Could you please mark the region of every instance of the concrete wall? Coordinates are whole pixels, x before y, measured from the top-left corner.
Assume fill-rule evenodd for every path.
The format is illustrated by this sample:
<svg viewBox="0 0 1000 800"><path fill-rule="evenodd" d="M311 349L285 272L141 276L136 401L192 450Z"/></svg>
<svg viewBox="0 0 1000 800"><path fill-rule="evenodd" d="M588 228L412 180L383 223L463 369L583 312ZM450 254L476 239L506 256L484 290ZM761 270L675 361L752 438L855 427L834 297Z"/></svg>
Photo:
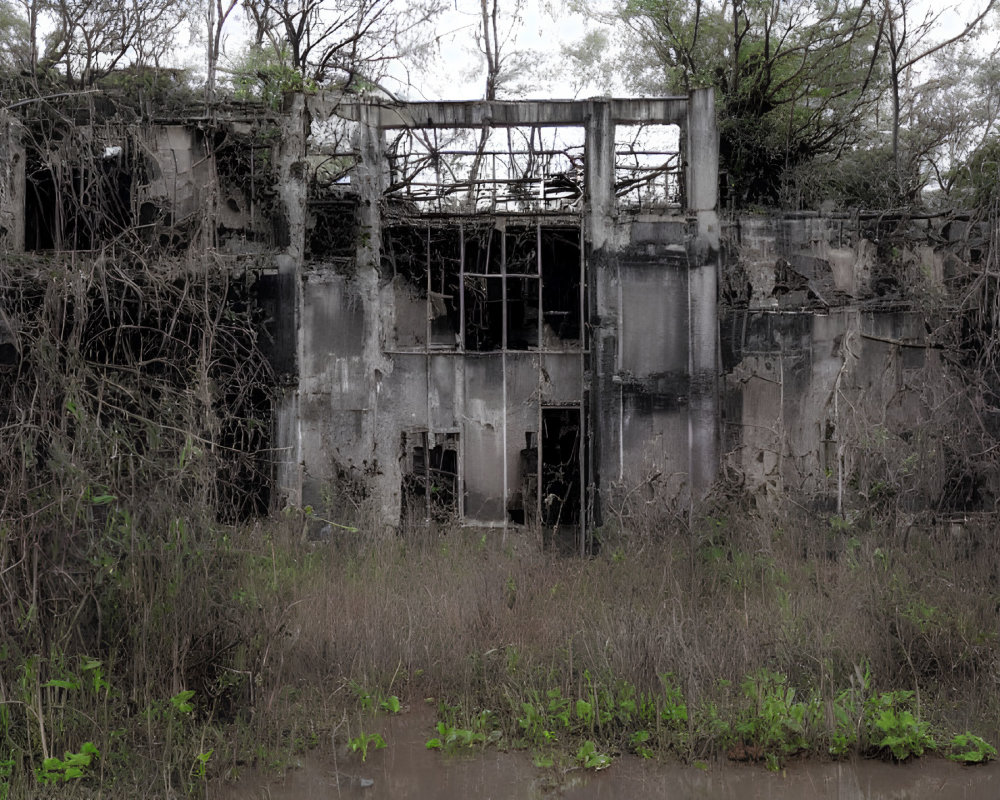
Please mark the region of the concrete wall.
<svg viewBox="0 0 1000 800"><path fill-rule="evenodd" d="M545 454L559 451L576 461L582 493L569 494L580 507L571 518L600 523L602 494L620 491L658 471L669 478L670 491L688 497L707 490L718 465L716 277L718 268L717 141L711 92L663 101L596 100L559 104L412 104L390 107L319 97L293 100L287 110L280 179L293 238L278 266L295 273L298 384L278 417L278 439L287 454L279 478L289 499L321 508L346 472L364 477L386 528L399 522L414 458L413 442L459 442L456 510L467 522L501 527L545 512L537 484L552 480ZM382 232L389 212L394 226L410 226L413 231L460 229L466 224L497 227L541 225L542 242L548 226L580 231L581 277L580 312L586 323L572 341L555 335L556 318L540 319L532 344L476 350L461 332L434 339L429 318L443 319L445 298L434 307L426 286L397 274L384 262ZM586 139L584 201L573 208L518 216L425 217L415 208L389 205L385 128L480 126L484 115L503 125L583 125ZM346 190L358 198L358 246L353 258L330 264L308 257L300 242L309 226L307 192L308 116L339 115L355 122L357 166ZM686 140L688 207L636 211L616 199L614 125L635 122L678 123L695 133ZM476 285L510 293L513 284L533 293L536 279L511 275L476 279ZM544 269L540 267L542 318L550 302ZM474 296L461 289L465 327ZM538 314L538 302L530 301L524 314Z"/></svg>
<svg viewBox="0 0 1000 800"><path fill-rule="evenodd" d="M965 390L960 373L946 361L932 331L948 321L950 300L943 280L961 249L948 242L946 231L928 229L933 223L808 216L739 218L726 234L730 249L726 273L739 304L722 309L723 447L727 472L764 505L786 498L839 513L855 513L892 490L905 508L953 508L955 482L970 478L953 474L956 458L970 429L963 423Z"/></svg>

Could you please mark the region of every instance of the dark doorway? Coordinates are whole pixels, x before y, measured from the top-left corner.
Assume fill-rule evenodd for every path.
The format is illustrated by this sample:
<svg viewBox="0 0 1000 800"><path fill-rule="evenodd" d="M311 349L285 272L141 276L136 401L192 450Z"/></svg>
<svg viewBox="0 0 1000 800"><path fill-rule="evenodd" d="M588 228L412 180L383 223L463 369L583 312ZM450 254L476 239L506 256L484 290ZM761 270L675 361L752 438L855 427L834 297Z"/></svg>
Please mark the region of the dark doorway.
<svg viewBox="0 0 1000 800"><path fill-rule="evenodd" d="M567 544L571 550L577 545L580 527L582 490L581 470L582 418L580 407L542 408L540 511L543 527L551 534L553 542L561 547Z"/></svg>

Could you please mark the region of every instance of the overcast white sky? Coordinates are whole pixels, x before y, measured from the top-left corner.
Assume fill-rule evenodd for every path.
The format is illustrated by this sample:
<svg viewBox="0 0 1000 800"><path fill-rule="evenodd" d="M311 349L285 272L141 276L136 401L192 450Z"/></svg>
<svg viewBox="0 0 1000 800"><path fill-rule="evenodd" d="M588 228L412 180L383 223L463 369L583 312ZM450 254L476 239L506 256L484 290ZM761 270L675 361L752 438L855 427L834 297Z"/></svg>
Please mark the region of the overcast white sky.
<svg viewBox="0 0 1000 800"><path fill-rule="evenodd" d="M393 69L393 78L386 80L387 88L408 99L474 99L482 97L484 90L484 62L476 48L475 37L480 21L480 0L449 0L449 9L438 19L436 28L427 38L434 43L434 57L422 67ZM579 40L586 32L600 23L566 11L563 0L525 0L520 22L512 26L509 19L500 27L514 38L503 45L506 50L517 49L534 52L531 61L535 68L534 86L517 94L523 97L574 97L574 84L570 76L562 73L559 53L562 46ZM947 8L940 21L938 38L945 38L962 29L962 20L977 13L985 0L966 0L955 5L933 0L917 0L920 18L927 9L937 10ZM242 20L233 18L228 26L225 50L231 56L237 55L245 45L246 35L240 31ZM203 70L204 57L200 48L186 52L185 61ZM577 91L575 96L586 97L601 93L597 86L591 85ZM593 8L607 8L610 0L590 0L588 5ZM998 39L995 32L987 37L989 46Z"/></svg>
<svg viewBox="0 0 1000 800"><path fill-rule="evenodd" d="M483 97L486 65L476 48L475 38L480 22L480 0L451 0L451 9L442 16L435 31L437 56L428 66L427 72L417 78L407 93L415 100L422 94L427 98L455 100ZM560 47L582 38L589 24L580 16L562 9L559 0L525 0L521 23L501 25L501 32L509 32L513 39L503 44L508 52L515 49L533 51L536 55L532 63L541 68L537 77L541 85L522 96L555 97L568 97L572 95L571 84L558 71ZM552 63L547 65L544 61L547 55L552 57Z"/></svg>

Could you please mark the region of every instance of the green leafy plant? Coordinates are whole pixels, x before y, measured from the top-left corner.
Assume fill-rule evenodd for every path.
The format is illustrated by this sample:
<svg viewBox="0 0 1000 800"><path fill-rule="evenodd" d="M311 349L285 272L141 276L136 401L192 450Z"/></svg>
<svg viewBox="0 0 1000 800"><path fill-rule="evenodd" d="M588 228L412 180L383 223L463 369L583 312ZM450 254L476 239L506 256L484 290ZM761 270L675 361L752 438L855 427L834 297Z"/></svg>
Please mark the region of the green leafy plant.
<svg viewBox="0 0 1000 800"><path fill-rule="evenodd" d="M194 707L191 701L196 693L192 690L184 690L169 698L170 704L174 711L180 714L189 714L193 711Z"/></svg>
<svg viewBox="0 0 1000 800"><path fill-rule="evenodd" d="M88 741L83 743L79 752L65 752L63 760L55 757L46 758L40 768L36 769L36 775L38 782L47 785L59 782L66 782L84 777L86 769L91 766L93 759L100 756L98 749L93 743Z"/></svg>
<svg viewBox="0 0 1000 800"><path fill-rule="evenodd" d="M919 757L926 751L935 749L936 745L929 732L929 724L917 719L909 707L913 697L913 692L899 690L892 692L884 692L866 703L866 715L871 738L876 747L889 752L895 760L902 761L914 756Z"/></svg>
<svg viewBox="0 0 1000 800"><path fill-rule="evenodd" d="M586 740L578 749L576 755L576 760L586 769L601 770L611 765L612 761L610 757L597 751L596 745L590 740Z"/></svg>
<svg viewBox="0 0 1000 800"><path fill-rule="evenodd" d="M381 708L391 714L396 714L400 712L401 708L401 704L398 696L393 695L388 698L381 700L379 704Z"/></svg>
<svg viewBox="0 0 1000 800"><path fill-rule="evenodd" d="M807 729L819 715L819 698L811 697L804 701L796 700L796 690L788 685L786 676L764 670L760 670L747 678L741 686L744 696L753 703L749 711L736 725L736 731L746 743L758 746L768 760L768 766L777 767L777 756L794 754L808 748Z"/></svg>
<svg viewBox="0 0 1000 800"><path fill-rule="evenodd" d="M673 730L680 730L686 727L688 722L688 710L682 692L673 682L673 675L669 673L664 673L659 676L663 688L662 705L660 712L660 718L667 727Z"/></svg>
<svg viewBox="0 0 1000 800"><path fill-rule="evenodd" d="M950 742L951 752L947 757L952 760L964 764L969 765L986 763L996 757L997 753L996 748L980 737L967 731L967 732L955 735Z"/></svg>
<svg viewBox="0 0 1000 800"><path fill-rule="evenodd" d="M214 748L204 752L198 753L195 757L194 763L191 770L192 776L199 780L204 781L206 777L207 765L214 751Z"/></svg>
<svg viewBox="0 0 1000 800"><path fill-rule="evenodd" d="M524 732L527 740L534 745L546 745L555 741L557 737L549 728L548 720L543 710L533 702L522 702L521 707L523 713L518 719L518 724Z"/></svg>
<svg viewBox="0 0 1000 800"><path fill-rule="evenodd" d="M362 763L366 761L369 749L377 750L386 748L386 743L381 735L377 733L362 733L349 740L349 749L353 752L359 752L361 755Z"/></svg>
<svg viewBox="0 0 1000 800"><path fill-rule="evenodd" d="M864 661L862 665L856 665L850 687L839 692L830 703L830 709L832 713L833 728L829 733L828 751L831 755L839 757L847 754L858 745L859 732L864 716L864 699L868 694L871 684L870 666Z"/></svg>
<svg viewBox="0 0 1000 800"><path fill-rule="evenodd" d="M14 763L14 759L0 759L0 800L8 800L10 792L10 787L9 780L12 774Z"/></svg>
<svg viewBox="0 0 1000 800"><path fill-rule="evenodd" d="M639 730L632 734L629 739L629 745L633 751L639 756L645 759L652 758L653 752L648 745L651 738L649 731L645 730Z"/></svg>
<svg viewBox="0 0 1000 800"><path fill-rule="evenodd" d="M426 744L427 749L437 749L450 753L484 744L487 736L481 731L474 731L470 729L458 728L439 720L436 727L439 736L428 740Z"/></svg>
<svg viewBox="0 0 1000 800"><path fill-rule="evenodd" d="M349 685L350 689L355 695L359 703L362 710L371 711L376 711L380 709L392 714L398 713L401 709L401 702L396 694L385 698L378 692L372 692L356 681L352 681Z"/></svg>

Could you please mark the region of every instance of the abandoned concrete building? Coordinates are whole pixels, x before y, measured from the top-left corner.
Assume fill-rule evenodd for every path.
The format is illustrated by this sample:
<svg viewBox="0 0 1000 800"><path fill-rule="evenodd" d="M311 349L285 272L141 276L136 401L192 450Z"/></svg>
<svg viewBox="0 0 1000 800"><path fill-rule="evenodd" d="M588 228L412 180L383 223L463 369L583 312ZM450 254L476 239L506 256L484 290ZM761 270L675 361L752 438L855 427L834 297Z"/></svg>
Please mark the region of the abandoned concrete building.
<svg viewBox="0 0 1000 800"><path fill-rule="evenodd" d="M376 499L383 521L456 519L481 527L531 526L568 531L583 548L617 492L620 498L704 496L723 467L757 495L802 493L842 510L845 487L860 460L879 458L899 471L907 456L888 452L896 445L919 450L927 492L948 484L948 451L917 432L940 402L924 395L948 381L911 381L918 371L942 371L920 313L908 302L895 302L879 266L879 224L855 217L807 215L720 220L718 141L713 93L701 89L684 98L557 101L403 103L328 94L289 95L282 113L241 112L84 125L39 147L32 133L41 123L6 115L0 140L0 223L8 266L21 257L95 258L118 231L135 228L172 257L242 277L262 312L261 337L276 376L267 407L269 434L255 442L274 468L266 503L327 509L338 486L359 484ZM933 285L943 285L950 263L948 247L929 244L908 254L909 265ZM0 315L0 349L13 362L19 321L12 313ZM90 193L70 209L59 186ZM847 446L850 436L872 443L864 453ZM85 150L89 167L73 162Z"/></svg>

